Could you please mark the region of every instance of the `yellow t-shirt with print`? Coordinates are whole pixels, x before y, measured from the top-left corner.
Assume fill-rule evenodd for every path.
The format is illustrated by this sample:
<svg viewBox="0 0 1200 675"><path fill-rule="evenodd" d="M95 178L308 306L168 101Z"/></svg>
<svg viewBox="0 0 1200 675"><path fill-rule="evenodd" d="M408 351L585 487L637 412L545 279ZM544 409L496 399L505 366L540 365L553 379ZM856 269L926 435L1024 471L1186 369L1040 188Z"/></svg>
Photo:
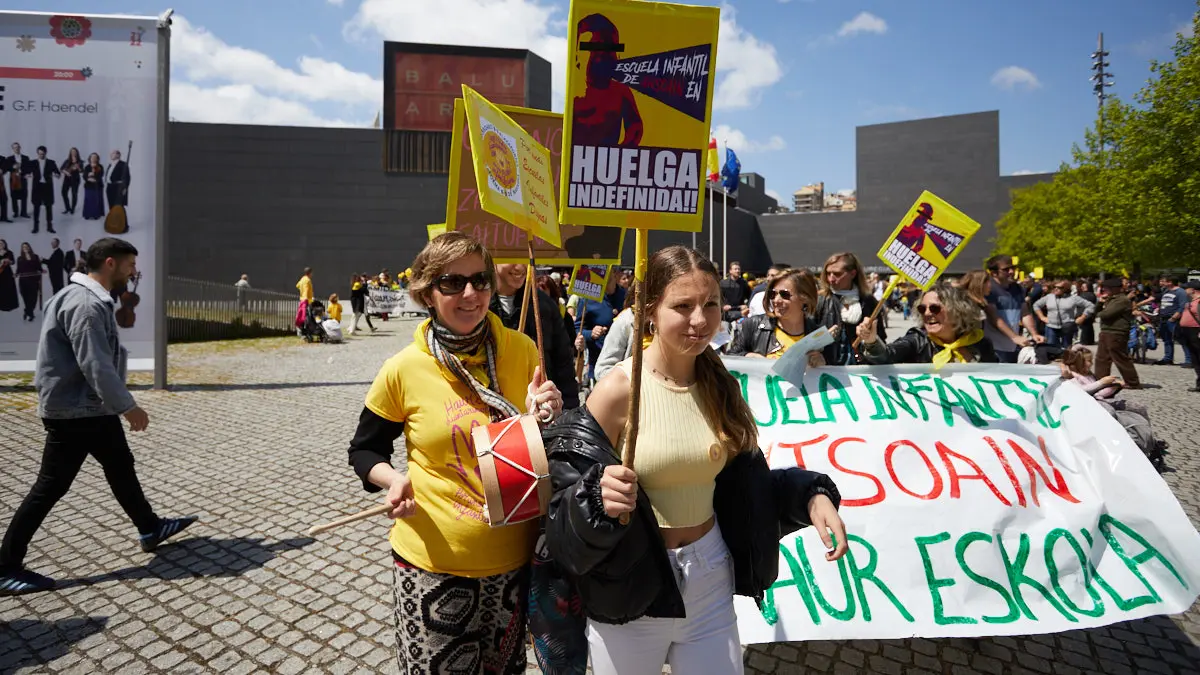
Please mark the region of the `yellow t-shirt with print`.
<svg viewBox="0 0 1200 675"><path fill-rule="evenodd" d="M342 318L342 308L340 304L331 302L327 308L329 316L332 319L341 322Z"/></svg>
<svg viewBox="0 0 1200 675"><path fill-rule="evenodd" d="M299 290L301 300L311 303L313 299L313 286L311 278L307 276L302 276L295 286Z"/></svg>
<svg viewBox="0 0 1200 675"><path fill-rule="evenodd" d="M768 355L767 358L779 358L790 348L804 337L804 334L794 336L787 333L781 328L777 327L775 330L775 337L779 343L780 349Z"/></svg>
<svg viewBox="0 0 1200 675"><path fill-rule="evenodd" d="M394 551L416 567L432 572L467 577L485 577L515 570L531 560L537 520L492 529L485 520L483 490L471 430L490 423L490 410L474 392L434 359L425 341L428 319L416 327L414 342L384 363L369 391L364 406L387 420L403 423L408 455L408 471L418 509L412 517L394 520L389 539ZM528 387L538 362L535 344L526 335L504 327L499 318L490 312L487 316L497 343L497 375L502 395L524 412ZM481 348L476 354L460 358L481 384L488 385L485 351Z"/></svg>

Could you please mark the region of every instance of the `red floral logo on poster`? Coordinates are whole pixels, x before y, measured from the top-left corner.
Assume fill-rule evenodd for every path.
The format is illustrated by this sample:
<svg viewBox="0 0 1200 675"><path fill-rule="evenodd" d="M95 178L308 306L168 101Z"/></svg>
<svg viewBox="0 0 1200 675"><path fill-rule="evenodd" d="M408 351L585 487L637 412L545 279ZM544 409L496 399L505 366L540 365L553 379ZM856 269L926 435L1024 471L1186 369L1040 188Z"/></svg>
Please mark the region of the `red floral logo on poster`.
<svg viewBox="0 0 1200 675"><path fill-rule="evenodd" d="M91 36L91 21L81 16L71 16L59 15L52 17L49 21L51 28L51 35L55 38L56 43L70 47L83 45Z"/></svg>

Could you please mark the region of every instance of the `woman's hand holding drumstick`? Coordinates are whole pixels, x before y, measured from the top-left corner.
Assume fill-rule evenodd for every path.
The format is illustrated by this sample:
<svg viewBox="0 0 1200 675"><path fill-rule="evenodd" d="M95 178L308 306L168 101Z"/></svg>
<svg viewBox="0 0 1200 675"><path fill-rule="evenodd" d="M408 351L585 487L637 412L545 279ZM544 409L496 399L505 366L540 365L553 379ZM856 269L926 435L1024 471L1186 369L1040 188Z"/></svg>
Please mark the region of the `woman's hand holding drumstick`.
<svg viewBox="0 0 1200 675"><path fill-rule="evenodd" d="M602 502L606 514L612 518L618 518L623 515L631 513L635 509L638 490L637 477L632 469L619 465L611 465L606 467L600 481Z"/></svg>
<svg viewBox="0 0 1200 675"><path fill-rule="evenodd" d="M561 413L563 400L561 392L553 381L547 380L540 365L535 370L532 382L529 386L526 402L526 409L532 414L536 415L543 425L547 424L552 421Z"/></svg>
<svg viewBox="0 0 1200 675"><path fill-rule="evenodd" d="M388 508L386 515L389 519L406 518L415 514L416 508L415 496L411 481L406 474L397 471L389 464L380 462L373 467L368 476L368 480L372 483L387 490L384 503Z"/></svg>

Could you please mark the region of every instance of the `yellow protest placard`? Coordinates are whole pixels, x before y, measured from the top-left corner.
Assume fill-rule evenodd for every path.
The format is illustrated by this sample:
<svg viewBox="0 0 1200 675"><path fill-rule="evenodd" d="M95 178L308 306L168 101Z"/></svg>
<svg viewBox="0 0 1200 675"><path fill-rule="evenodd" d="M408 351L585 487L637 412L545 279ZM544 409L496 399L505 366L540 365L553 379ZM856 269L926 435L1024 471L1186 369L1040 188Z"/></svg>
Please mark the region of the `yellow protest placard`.
<svg viewBox="0 0 1200 675"><path fill-rule="evenodd" d="M601 302L604 297L608 281L608 277L611 272L611 266L599 265L577 265L574 270L568 286L569 292L582 298L596 302Z"/></svg>
<svg viewBox="0 0 1200 675"><path fill-rule="evenodd" d="M924 191L879 251L878 257L902 277L923 290L928 290L946 269L980 227L978 223L928 191Z"/></svg>
<svg viewBox="0 0 1200 675"><path fill-rule="evenodd" d="M709 139L720 9L633 0L572 0L568 24L570 45L566 103L564 115L562 172L559 190L560 222L694 232L702 230L704 203L704 155Z"/></svg>
<svg viewBox="0 0 1200 675"><path fill-rule="evenodd" d="M446 229L465 232L485 245L496 263L527 263L529 234L501 218L483 210L480 203L463 99L454 100L454 121L446 211ZM567 266L578 264L620 264L625 230L601 226L559 223L561 246L556 247L537 237L532 240L536 258L540 263ZM511 106L499 105L502 111L551 152L551 179L557 184L560 174L562 115L547 111Z"/></svg>
<svg viewBox="0 0 1200 675"><path fill-rule="evenodd" d="M437 224L431 224L427 225L428 240L431 241L447 231L447 223L439 223Z"/></svg>
<svg viewBox="0 0 1200 675"><path fill-rule="evenodd" d="M549 151L502 111L468 86L462 85L463 95L480 202L483 209L557 247L561 246Z"/></svg>

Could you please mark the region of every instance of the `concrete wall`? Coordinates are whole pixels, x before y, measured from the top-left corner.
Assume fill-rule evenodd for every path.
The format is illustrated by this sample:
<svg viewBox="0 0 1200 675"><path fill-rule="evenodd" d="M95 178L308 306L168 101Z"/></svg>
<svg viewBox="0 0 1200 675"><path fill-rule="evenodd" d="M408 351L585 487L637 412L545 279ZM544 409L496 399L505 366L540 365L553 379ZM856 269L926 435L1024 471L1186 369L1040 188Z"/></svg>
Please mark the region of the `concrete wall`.
<svg viewBox="0 0 1200 675"><path fill-rule="evenodd" d="M170 123L168 272L173 275L232 284L245 272L255 288L290 291L306 265L314 268L315 293L323 297L334 291L345 297L351 273L404 270L427 240L425 225L444 221L447 177L442 175L385 174L382 169L382 134L376 130Z"/></svg>
<svg viewBox="0 0 1200 675"><path fill-rule="evenodd" d="M999 177L999 114L995 111L859 127L856 134L858 211L843 213L761 215L757 219L771 257L797 265L818 266L832 253L852 250L868 268L880 264L874 254L924 189L932 192L980 223L982 227L951 267L951 271L960 272L978 268L990 253L996 234L995 223L1010 206L1010 188L1051 179L1053 174Z"/></svg>

